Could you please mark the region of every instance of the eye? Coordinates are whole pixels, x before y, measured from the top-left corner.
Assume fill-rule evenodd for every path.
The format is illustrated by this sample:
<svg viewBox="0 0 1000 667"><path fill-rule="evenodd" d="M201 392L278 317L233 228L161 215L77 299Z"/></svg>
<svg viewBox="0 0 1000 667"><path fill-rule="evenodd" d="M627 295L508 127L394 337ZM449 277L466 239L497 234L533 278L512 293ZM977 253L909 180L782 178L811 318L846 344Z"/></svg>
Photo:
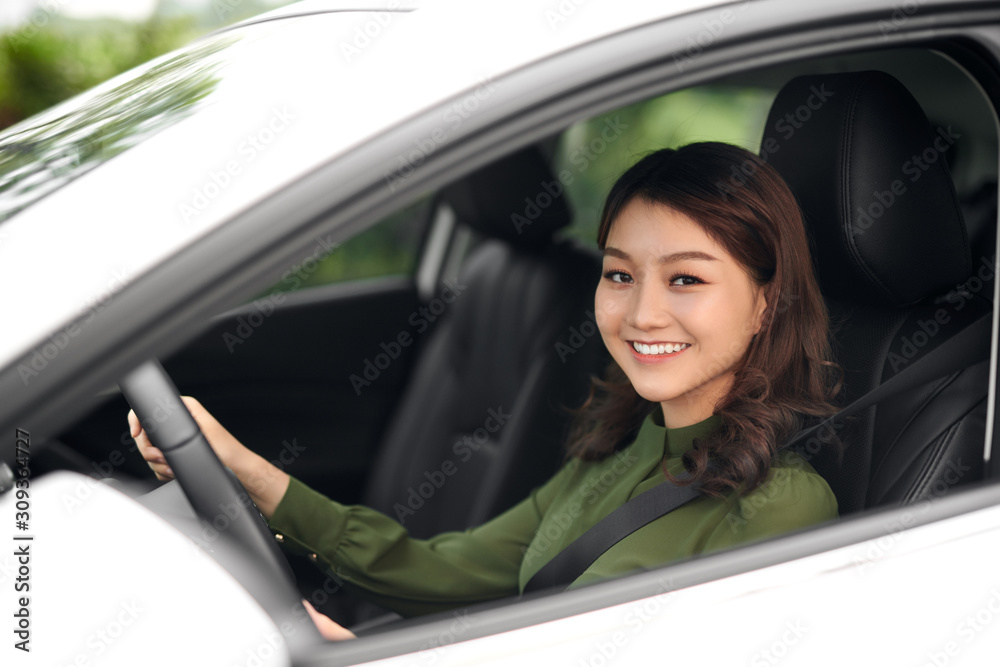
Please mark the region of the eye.
<svg viewBox="0 0 1000 667"><path fill-rule="evenodd" d="M631 275L624 271L613 269L604 273L604 278L609 280L612 282L620 284L629 284L633 282L633 279Z"/></svg>
<svg viewBox="0 0 1000 667"><path fill-rule="evenodd" d="M704 283L705 282L695 276L688 274L675 274L670 278L669 283L670 285L681 286L687 286ZM682 281L678 284L676 281Z"/></svg>

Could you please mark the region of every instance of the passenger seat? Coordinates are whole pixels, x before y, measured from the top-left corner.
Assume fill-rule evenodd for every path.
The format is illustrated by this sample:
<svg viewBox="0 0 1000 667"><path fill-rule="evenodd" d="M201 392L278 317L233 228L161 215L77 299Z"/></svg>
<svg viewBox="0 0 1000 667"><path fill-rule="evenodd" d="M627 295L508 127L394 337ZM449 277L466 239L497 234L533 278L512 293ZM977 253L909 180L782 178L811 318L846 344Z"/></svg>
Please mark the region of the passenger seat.
<svg viewBox="0 0 1000 667"><path fill-rule="evenodd" d="M944 154L954 145L946 127L932 127L915 99L898 80L880 70L849 73L797 77L784 86L773 103L762 140L762 152L788 183L803 209L820 283L831 317L835 358L846 370L846 405L904 369L992 308L991 300L980 290L955 291L979 271ZM839 423L837 434L846 445L842 466L828 456L817 456L814 463L837 494L841 515L872 507L934 498L982 478L989 367L985 361L934 382L907 391L864 411L853 423Z"/></svg>
<svg viewBox="0 0 1000 667"><path fill-rule="evenodd" d="M461 294L440 319L420 356L377 454L364 503L402 522L413 537L425 538L447 530L461 530L481 524L526 497L530 490L550 478L561 460L569 419L565 406L578 406L586 395L590 373L599 372L603 347L593 319L594 292L600 273L600 256L570 241L554 239L555 233L572 221L570 205L540 151L532 146L487 166L445 189L441 197L453 208L458 220L486 238L466 258L460 273Z"/></svg>

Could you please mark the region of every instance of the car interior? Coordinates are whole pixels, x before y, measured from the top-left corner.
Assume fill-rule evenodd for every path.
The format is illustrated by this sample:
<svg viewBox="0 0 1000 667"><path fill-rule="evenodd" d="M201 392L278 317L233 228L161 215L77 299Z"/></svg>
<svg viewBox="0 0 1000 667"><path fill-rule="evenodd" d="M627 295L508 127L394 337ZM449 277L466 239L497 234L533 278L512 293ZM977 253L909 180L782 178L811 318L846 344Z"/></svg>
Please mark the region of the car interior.
<svg viewBox="0 0 1000 667"><path fill-rule="evenodd" d="M587 396L590 376L602 374L609 360L593 319L593 296L602 264L594 239L602 199L619 173L648 151L700 140L730 141L762 153L787 181L803 209L815 266L830 315L835 359L845 369L843 406L896 375L993 310L997 206L997 125L990 101L958 51L908 47L803 60L722 78L580 120L556 135L510 154L420 198L335 249L318 244L260 297L219 315L164 365L182 392L196 397L242 442L335 501L369 505L400 521L417 538L478 525L519 501L558 469L573 412ZM983 481L989 386L989 350L984 348L982 361L885 399L833 428L846 447L841 458L824 451L804 450L837 495L841 518L883 507L930 500ZM111 393L102 405L35 454L36 473L69 468L122 487L149 489L158 485L128 436L125 399ZM300 588L316 607L349 626L385 613L348 593L314 596L325 573L292 557Z"/></svg>

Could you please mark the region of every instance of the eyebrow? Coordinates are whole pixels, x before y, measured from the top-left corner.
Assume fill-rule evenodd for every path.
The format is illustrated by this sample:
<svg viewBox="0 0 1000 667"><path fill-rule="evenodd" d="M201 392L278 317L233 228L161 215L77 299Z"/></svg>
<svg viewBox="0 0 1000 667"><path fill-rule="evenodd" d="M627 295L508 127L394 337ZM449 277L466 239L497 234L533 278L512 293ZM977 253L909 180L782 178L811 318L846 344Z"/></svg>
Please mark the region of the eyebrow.
<svg viewBox="0 0 1000 667"><path fill-rule="evenodd" d="M658 263L665 264L686 260L694 260L717 261L719 259L703 251L691 250L679 251L668 255L664 255L658 258ZM604 255L618 258L627 261L631 261L632 257L627 253L619 249L609 246L604 249Z"/></svg>

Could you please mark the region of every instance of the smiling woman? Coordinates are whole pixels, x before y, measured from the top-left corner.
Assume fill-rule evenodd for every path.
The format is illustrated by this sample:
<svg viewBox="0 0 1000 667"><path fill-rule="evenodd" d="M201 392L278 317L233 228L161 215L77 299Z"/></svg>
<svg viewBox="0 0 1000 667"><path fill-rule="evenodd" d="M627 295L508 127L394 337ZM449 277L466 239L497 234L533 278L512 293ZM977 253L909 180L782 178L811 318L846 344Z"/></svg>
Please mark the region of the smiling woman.
<svg viewBox="0 0 1000 667"><path fill-rule="evenodd" d="M794 200L773 171L745 150L721 144L697 144L653 154L628 171L611 191L599 240L606 252L605 276L596 293L596 319L607 347L627 377L620 396L584 405L582 423L610 416L574 442L575 457L528 498L477 528L415 540L401 523L365 506L340 504L315 491L244 446L197 403L188 399L194 417L221 460L238 475L285 549L328 567L361 594L391 610L413 616L524 593L545 565L605 517L640 494L690 473L704 494L646 524L602 552L584 570L567 579L571 588L836 519L838 503L828 485L798 453L780 450L784 440L798 428L801 414L820 417L836 411L829 403L824 312L805 251L805 233ZM146 460L161 479L174 476L161 454L130 415L132 432ZM738 193L715 190L712 184L747 159L756 165ZM802 296L777 316L780 293L787 288ZM586 448L588 439L604 446Z"/></svg>
<svg viewBox="0 0 1000 667"><path fill-rule="evenodd" d="M748 493L766 481L772 459L784 441L801 427L803 417L825 417L837 412L831 401L838 391L828 338L828 317L812 268L806 235L798 205L780 176L758 156L729 144L706 142L651 154L626 171L609 194L598 232L598 243L604 252L604 276L597 290L595 311L604 341L613 358L606 382L599 382L578 422L571 450L587 460L605 458L658 402L667 428L686 426L719 414L726 426L684 455L685 467L706 493L718 495L735 488Z"/></svg>

